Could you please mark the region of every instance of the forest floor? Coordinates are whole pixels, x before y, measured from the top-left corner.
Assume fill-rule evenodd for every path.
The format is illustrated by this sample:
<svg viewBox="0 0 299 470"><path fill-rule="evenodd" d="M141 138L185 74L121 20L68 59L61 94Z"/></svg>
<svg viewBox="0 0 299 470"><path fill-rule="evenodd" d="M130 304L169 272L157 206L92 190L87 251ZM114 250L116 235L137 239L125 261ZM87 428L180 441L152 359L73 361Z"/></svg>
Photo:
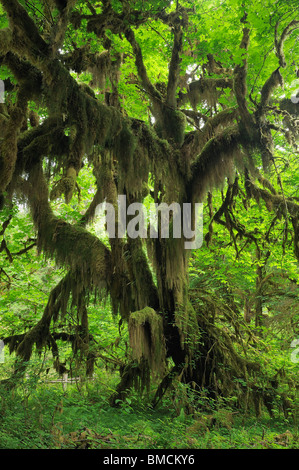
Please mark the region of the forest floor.
<svg viewBox="0 0 299 470"><path fill-rule="evenodd" d="M114 408L109 405L108 397L111 391L109 383L103 372L102 377L80 387L75 384L69 385L64 391L61 384L40 383L36 386L29 381L19 390L5 393L1 392L0 423L0 449L299 449L298 425L294 419L287 419L278 412L274 418L270 418L267 414L263 414L260 418L256 418L252 410L247 415L225 404L217 403L208 410L187 416L178 402L174 402L170 395L166 396L162 404L152 409L147 398L141 399L135 394Z"/></svg>

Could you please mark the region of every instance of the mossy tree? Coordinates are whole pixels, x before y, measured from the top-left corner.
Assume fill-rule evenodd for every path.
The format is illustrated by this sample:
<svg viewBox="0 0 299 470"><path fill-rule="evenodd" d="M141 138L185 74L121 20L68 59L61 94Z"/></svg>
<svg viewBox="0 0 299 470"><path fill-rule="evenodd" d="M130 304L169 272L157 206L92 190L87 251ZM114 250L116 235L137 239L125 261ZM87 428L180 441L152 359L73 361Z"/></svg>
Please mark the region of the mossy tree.
<svg viewBox="0 0 299 470"><path fill-rule="evenodd" d="M197 309L191 302L188 286L188 262L190 251L184 248L184 238L163 238L160 233L147 244L140 238L110 238L108 247L86 228L95 216L96 207L105 200L117 208L117 195L126 195L127 203L142 202L149 194L155 203L199 203L228 180L231 184L237 172L246 178L247 198L259 198L291 220L294 231L294 251L298 259L298 203L280 191L271 191L271 169L276 168L275 147L279 141L295 149L298 138L298 113L291 86L296 78L295 56L298 52L296 2L269 1L237 2L233 0L204 2L77 0L28 2L15 0L1 0L0 61L5 72L6 103L0 105L0 188L1 208L7 207L15 196L28 203L36 229L38 249L70 271L51 293L42 319L26 334L8 340L22 360L29 361L34 345L39 349L46 345L52 348L57 370L62 371L55 339L50 333L50 325L65 314L68 301L76 306L81 323L79 348L86 352L88 371L92 372L92 357L89 353L89 342L87 306L90 294L109 295L115 313L129 323L133 362L123 372L119 393L134 383L144 385L150 375L158 371L165 374L157 393L157 399L163 394L174 374L198 387L206 384L212 393L230 393L232 377L258 373L259 365L248 362L236 353L229 337L208 319L204 310ZM53 202L62 196L69 204L77 188L77 178L84 165L91 165L98 189L78 224L67 223L53 211ZM171 377L164 367L166 358L172 358L174 365ZM52 188L49 175L62 175ZM223 213L230 203L229 197L223 204ZM282 87L290 97L282 99ZM123 215L116 213L116 222Z"/></svg>

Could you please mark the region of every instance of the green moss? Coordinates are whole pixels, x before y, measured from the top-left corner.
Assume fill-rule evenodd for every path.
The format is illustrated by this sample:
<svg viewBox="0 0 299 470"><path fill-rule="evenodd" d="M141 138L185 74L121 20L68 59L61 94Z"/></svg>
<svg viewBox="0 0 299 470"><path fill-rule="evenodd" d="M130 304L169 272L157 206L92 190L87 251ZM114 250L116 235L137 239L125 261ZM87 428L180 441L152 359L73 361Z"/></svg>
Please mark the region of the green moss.
<svg viewBox="0 0 299 470"><path fill-rule="evenodd" d="M6 124L4 133L2 141L0 141L0 192L4 192L8 186L12 179L17 159L17 140L18 136L24 117L24 113L21 108L15 107L12 111L9 120Z"/></svg>
<svg viewBox="0 0 299 470"><path fill-rule="evenodd" d="M165 372L165 360L166 356L165 343L163 332L163 324L162 317L155 312L152 308L146 307L144 309L131 313L129 320L129 326L130 344L132 351L133 359L139 362L143 359L147 360L153 374L160 374Z"/></svg>
<svg viewBox="0 0 299 470"><path fill-rule="evenodd" d="M13 38L13 35L11 29L7 28L4 28L0 30L0 47L1 55L5 55L8 51L10 49Z"/></svg>
<svg viewBox="0 0 299 470"><path fill-rule="evenodd" d="M181 146L184 140L184 134L186 126L186 117L183 113L178 110L173 109L169 107L165 106L162 111L160 118L156 125L156 129L158 136L176 144Z"/></svg>
<svg viewBox="0 0 299 470"><path fill-rule="evenodd" d="M138 141L137 137L133 133L130 122L124 119L122 128L118 135L114 144L114 148L117 160L118 159L121 170L127 173L127 172L131 170L133 165L133 157Z"/></svg>
<svg viewBox="0 0 299 470"><path fill-rule="evenodd" d="M68 204L70 201L73 195L76 185L76 178L69 176L70 177L65 177L63 178L58 182L57 183L52 190L50 195L50 199L53 201L59 198L63 195L64 195L66 204Z"/></svg>

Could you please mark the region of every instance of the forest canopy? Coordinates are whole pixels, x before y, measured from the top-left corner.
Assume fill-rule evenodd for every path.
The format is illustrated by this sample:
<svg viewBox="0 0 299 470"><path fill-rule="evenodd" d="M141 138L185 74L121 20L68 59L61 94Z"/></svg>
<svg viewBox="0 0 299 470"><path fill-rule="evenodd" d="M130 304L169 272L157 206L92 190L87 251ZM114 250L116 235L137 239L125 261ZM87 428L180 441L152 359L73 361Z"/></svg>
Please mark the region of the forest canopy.
<svg viewBox="0 0 299 470"><path fill-rule="evenodd" d="M120 373L120 384L110 400L113 405L134 387L141 392L155 383L154 406L161 400L174 379L200 390L205 390L209 397L237 395L240 406L254 405L258 414L263 402L271 415L277 395L286 413L293 409L298 380L294 363L290 363L287 372L279 362L269 365L261 359L270 354L273 336L286 352L298 335L299 187L298 148L299 124L298 1L275 0L147 1L139 0L0 0L0 78L5 92L0 104L0 246L1 338L17 360L13 374L2 382L7 388L23 377L32 354L51 351L54 369L61 375L70 367L60 356L61 344L68 343L80 364L85 364L87 376L93 374L102 347L96 334L97 310L105 301L111 306L112 320L127 326L129 347L124 358L115 363ZM185 236L164 238L159 229L156 238L97 236L97 207L105 201L115 207L115 223L125 216L126 227L135 214L119 212L118 195L124 195L128 206L135 203L150 204L203 204L204 230L202 248L185 250ZM29 284L42 289L43 298L30 298ZM25 315L19 305L22 290L27 289ZM287 383L288 392L282 393L277 384ZM175 220L173 213L169 220L170 234Z"/></svg>

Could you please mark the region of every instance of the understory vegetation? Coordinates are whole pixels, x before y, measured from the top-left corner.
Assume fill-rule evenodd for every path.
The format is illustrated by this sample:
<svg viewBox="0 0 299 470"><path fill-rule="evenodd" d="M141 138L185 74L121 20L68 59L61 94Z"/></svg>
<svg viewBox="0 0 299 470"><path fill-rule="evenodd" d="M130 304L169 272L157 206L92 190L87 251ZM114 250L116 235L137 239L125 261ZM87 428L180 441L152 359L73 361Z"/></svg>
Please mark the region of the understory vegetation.
<svg viewBox="0 0 299 470"><path fill-rule="evenodd" d="M208 403L203 399L205 411L189 415L184 413L183 406L186 389L179 390L177 395L182 394L182 400L167 395L160 407L153 409L146 398L141 399L134 394L119 404L119 408L111 408L108 397L119 379L102 369L93 381L87 384L69 385L65 392L62 388L62 384L49 384L51 378L33 379L25 381L22 388L15 392L8 392L2 395L1 406L0 449L189 449L299 449L298 425L289 419L285 419L283 413L276 411L274 419L265 414L258 419L251 413L238 412L230 402ZM195 396L196 401L202 400Z"/></svg>

